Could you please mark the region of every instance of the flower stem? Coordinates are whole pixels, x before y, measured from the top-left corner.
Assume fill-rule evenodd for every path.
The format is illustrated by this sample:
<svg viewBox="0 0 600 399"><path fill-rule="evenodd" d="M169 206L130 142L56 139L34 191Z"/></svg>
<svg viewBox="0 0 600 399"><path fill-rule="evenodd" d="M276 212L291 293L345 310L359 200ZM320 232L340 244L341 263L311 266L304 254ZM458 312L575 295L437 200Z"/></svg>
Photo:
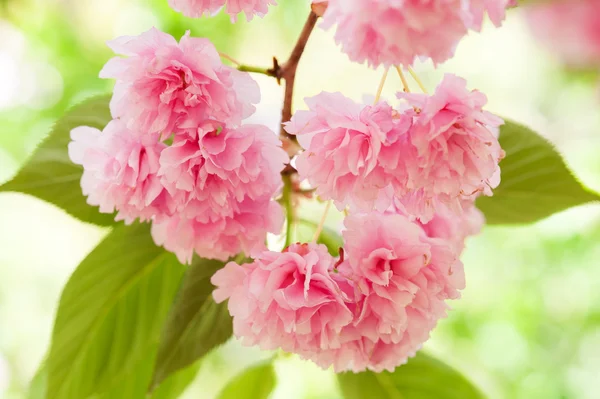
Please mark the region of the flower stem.
<svg viewBox="0 0 600 399"><path fill-rule="evenodd" d="M428 94L428 92L424 85L415 72L411 67L408 67L408 70L413 79L414 79L423 93Z"/></svg>
<svg viewBox="0 0 600 399"><path fill-rule="evenodd" d="M390 68L386 68L380 82L377 92L375 97L374 104L377 104L379 101L381 97L384 86L388 75L389 69Z"/></svg>
<svg viewBox="0 0 600 399"><path fill-rule="evenodd" d="M404 92L409 93L410 93L410 89L406 78L400 66L397 66L395 67L402 82L403 88L404 88Z"/></svg>
<svg viewBox="0 0 600 399"><path fill-rule="evenodd" d="M245 72L253 73L262 74L269 76L273 76L273 74L272 70L268 68L251 66L241 64L243 65L238 65L237 69L240 71Z"/></svg>
<svg viewBox="0 0 600 399"><path fill-rule="evenodd" d="M327 202L326 207L320 221L319 225L318 225L313 237L312 241L315 242L317 241L323 230L326 220L328 214L331 207L332 201L330 200L328 201Z"/></svg>
<svg viewBox="0 0 600 399"><path fill-rule="evenodd" d="M292 184L292 177L288 174L282 175L284 184L282 195L282 200L286 213L286 224L285 243L284 248L287 248L292 242L292 236L293 226L295 222L295 218L293 206L292 201L292 193L293 189Z"/></svg>

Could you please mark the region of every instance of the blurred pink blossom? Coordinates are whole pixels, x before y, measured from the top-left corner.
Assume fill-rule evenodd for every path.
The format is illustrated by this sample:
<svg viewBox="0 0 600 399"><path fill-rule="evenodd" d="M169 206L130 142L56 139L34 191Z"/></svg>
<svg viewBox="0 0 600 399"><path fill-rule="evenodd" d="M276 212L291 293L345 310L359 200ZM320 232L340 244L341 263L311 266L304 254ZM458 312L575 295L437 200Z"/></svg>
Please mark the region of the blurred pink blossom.
<svg viewBox="0 0 600 399"><path fill-rule="evenodd" d="M575 1L557 0L557 1L533 3L526 8L528 22L535 36L554 54L564 62L575 67L600 66L600 2L596 0L579 0Z"/></svg>
<svg viewBox="0 0 600 399"><path fill-rule="evenodd" d="M244 12L248 21L253 19L254 14L263 17L268 11L269 5L276 5L275 0L169 0L170 6L175 10L189 17L198 18L206 14L213 15L225 6L226 13L230 15L232 22L235 22L239 13Z"/></svg>

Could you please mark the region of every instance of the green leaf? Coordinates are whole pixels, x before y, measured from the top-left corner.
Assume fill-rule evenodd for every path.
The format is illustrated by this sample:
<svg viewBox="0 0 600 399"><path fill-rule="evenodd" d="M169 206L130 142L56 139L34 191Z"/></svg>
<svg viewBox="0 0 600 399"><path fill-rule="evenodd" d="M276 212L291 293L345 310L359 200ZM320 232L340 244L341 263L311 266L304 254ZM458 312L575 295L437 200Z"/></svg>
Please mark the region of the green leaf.
<svg viewBox="0 0 600 399"><path fill-rule="evenodd" d="M71 129L83 125L103 129L112 118L109 109L110 96L105 95L91 98L74 107L69 111L57 122L47 138L41 144L23 167L12 180L0 186L0 192L18 192L28 194L53 204L75 217L83 221L99 225L106 226L114 224L114 214L100 214L98 209L87 204L80 185L80 181L83 170L81 166L72 163L68 155L68 146Z"/></svg>
<svg viewBox="0 0 600 399"><path fill-rule="evenodd" d="M151 395L151 399L174 399L179 397L194 380L196 377L200 368L201 362L197 362L197 363L182 370L177 371L176 373L172 374L163 382L160 385ZM147 385L143 389L147 389Z"/></svg>
<svg viewBox="0 0 600 399"><path fill-rule="evenodd" d="M493 197L482 197L477 200L477 206L485 214L488 224L519 224L535 222L568 208L600 200L600 196L583 187L567 167L563 159L551 143L531 130L519 124L508 121L500 130L500 142L506 153L506 158L500 162L502 182L495 190Z"/></svg>
<svg viewBox="0 0 600 399"><path fill-rule="evenodd" d="M211 295L214 288L210 281L211 276L218 270L223 267L223 262L211 260L195 259L185 275L183 285L167 319L160 343L151 390L157 386L172 373L197 361L214 348L226 342L232 334L232 321L228 311L226 303L216 304Z"/></svg>
<svg viewBox="0 0 600 399"><path fill-rule="evenodd" d="M34 377L30 382L27 394L27 399L42 399L46 398L47 386L48 382L47 381L48 377L46 368L44 364L42 364L36 373Z"/></svg>
<svg viewBox="0 0 600 399"><path fill-rule="evenodd" d="M136 398L159 399L177 399L182 394L195 378L200 368L200 362L171 375L150 395L147 395L147 389L152 377L154 363L156 358L157 348L155 345L145 356L141 358L129 373L124 374L110 386L107 391L94 396L89 399L129 399Z"/></svg>
<svg viewBox="0 0 600 399"><path fill-rule="evenodd" d="M422 353L418 353L416 357L409 360L407 364L399 367L392 373L388 372L377 373L371 372L338 374L338 379L345 399L480 399L484 398L482 393L459 373L441 361Z"/></svg>
<svg viewBox="0 0 600 399"><path fill-rule="evenodd" d="M224 388L219 395L217 399L267 399L270 395L274 388L276 383L276 378L272 363L261 364L248 369L233 378Z"/></svg>
<svg viewBox="0 0 600 399"><path fill-rule="evenodd" d="M175 257L154 244L150 235L149 226L144 224L136 224L132 226L118 226L104 240L77 268L64 288L60 301L53 332L50 353L47 361L48 379L47 399L86 398L92 394L104 392L120 378L139 367L139 363L156 349L162 327L186 269ZM130 384L135 384L135 378L128 378ZM142 383L148 384L149 376ZM135 375L139 380L144 377Z"/></svg>

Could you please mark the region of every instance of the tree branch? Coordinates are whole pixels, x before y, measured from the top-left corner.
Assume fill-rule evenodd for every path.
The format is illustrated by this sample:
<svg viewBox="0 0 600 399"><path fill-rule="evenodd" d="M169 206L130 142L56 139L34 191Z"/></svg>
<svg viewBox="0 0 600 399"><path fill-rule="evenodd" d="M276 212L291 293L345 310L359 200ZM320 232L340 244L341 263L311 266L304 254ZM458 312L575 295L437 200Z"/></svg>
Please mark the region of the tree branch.
<svg viewBox="0 0 600 399"><path fill-rule="evenodd" d="M287 62L280 67L279 74L280 79L285 79L285 88L284 101L282 113L282 123L280 132L280 136L294 142L296 141L295 136L290 135L283 129L283 123L288 122L292 116L293 97L296 73L299 62L303 54L309 38L316 24L318 17L313 11L311 11L300 35Z"/></svg>

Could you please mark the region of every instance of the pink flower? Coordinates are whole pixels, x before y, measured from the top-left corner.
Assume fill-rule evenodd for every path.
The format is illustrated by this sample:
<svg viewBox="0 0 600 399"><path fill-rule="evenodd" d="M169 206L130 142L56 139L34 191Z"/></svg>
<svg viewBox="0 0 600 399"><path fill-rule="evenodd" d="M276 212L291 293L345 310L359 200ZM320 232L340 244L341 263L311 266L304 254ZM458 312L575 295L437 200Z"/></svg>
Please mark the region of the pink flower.
<svg viewBox="0 0 600 399"><path fill-rule="evenodd" d="M453 75L446 75L433 95L399 93L398 97L404 99L418 111L413 111L413 123L408 135L408 144L402 150L409 181L401 180L395 185L395 192L400 201L409 213L419 217L424 222L429 221L438 207L444 205L456 213L462 210L462 200L468 198L474 199L478 194L492 195L492 191L499 183L499 161L505 156L498 141L492 130L503 123L501 119L481 109L487 102L485 95L477 91L467 91L466 81Z"/></svg>
<svg viewBox="0 0 600 399"><path fill-rule="evenodd" d="M340 209L348 205L353 205L359 208L369 210L375 205L382 209L386 209L390 205L392 197L391 182L402 174L402 169L398 166L402 155L395 149L395 144L405 134L410 124L410 118L397 114L387 103L380 103L374 106L362 106L338 93L322 93L306 100L310 111L297 111L286 127L288 133L297 135L299 142L305 150L297 159L296 164L301 178L306 179L317 189L317 194L324 199L334 199Z"/></svg>
<svg viewBox="0 0 600 399"><path fill-rule="evenodd" d="M426 340L439 319L445 317L448 307L446 300L460 298L459 292L465 285L463 267L452 247L443 240L428 237L420 227L406 217L398 214L394 215L371 212L372 213L347 216L345 223L346 229L343 233L347 260L338 268L339 274L353 281L356 289L356 312L352 327L340 334L349 342L344 351L327 354L337 365L337 370L351 369L358 372L365 366L373 371L392 370L414 355ZM340 359L345 357L348 362L345 366Z"/></svg>
<svg viewBox="0 0 600 399"><path fill-rule="evenodd" d="M288 352L293 352L310 359L323 350L341 347L339 334L343 327L351 323L353 316L346 304L348 300L347 295L339 285L333 272L334 260L329 254L325 246L314 244L293 244L282 253L272 252L265 252L252 263L241 265L231 262L213 276L211 281L217 288L213 294L216 301L221 302L229 298L228 308L233 318L234 334L246 345L256 345L265 350L280 348Z"/></svg>
<svg viewBox="0 0 600 399"><path fill-rule="evenodd" d="M380 65L410 65L418 58L429 58L436 64L442 63L452 57L458 43L467 33L469 29L480 31L485 12L489 15L496 26L500 25L505 16L505 7L515 5L515 0L333 0L329 0L325 7L322 1L312 1L319 6L319 12L324 12L324 27L328 28L337 24L335 39L352 61L362 63L366 61L370 66L376 67Z"/></svg>
<svg viewBox="0 0 600 399"><path fill-rule="evenodd" d="M362 63L366 61L369 65L376 67L382 65L411 65L417 57L431 58L435 64L443 62L453 56L456 45L467 32L464 20L463 0L402 0L330 0L324 16L324 27L330 27L337 24L335 38L352 61Z"/></svg>
<svg viewBox="0 0 600 399"><path fill-rule="evenodd" d="M117 210L116 220L123 220L127 223L131 223L136 219L147 220L169 213L172 207L171 199L160 183L160 179L157 174L159 167L159 156L166 146L158 142L157 135L141 135L129 130L120 120L113 120L102 131L86 126L77 127L71 131L71 141L69 145L69 156L73 162L83 166L84 170L81 180L81 185L84 195L88 196L87 202L91 205L99 206L102 213L112 213Z"/></svg>
<svg viewBox="0 0 600 399"><path fill-rule="evenodd" d="M496 27L500 27L506 15L506 8L516 6L517 4L516 0L470 0L469 11L466 18L467 22L467 26L471 29L478 31L481 31L485 12L487 14Z"/></svg>
<svg viewBox="0 0 600 399"><path fill-rule="evenodd" d="M193 218L204 223L225 217L231 217L240 211L240 205L246 198L252 201L272 198L281 185L280 172L289 159L276 135L266 127L261 125L245 125L236 129L230 129L217 122L207 121L188 135L175 137L173 144L162 152L160 159L160 168L158 173L164 186L173 198L179 215L184 218Z"/></svg>
<svg viewBox="0 0 600 399"><path fill-rule="evenodd" d="M164 139L183 129L193 128L206 119L212 119L235 126L255 111L254 105L260 101L260 93L257 85L247 73L243 73L222 64L218 53L210 41L206 39L190 37L188 31L178 44L174 38L153 28L137 37L123 37L110 41L109 45L115 52L128 56L128 58L115 57L106 64L100 73L102 78L113 78L117 80L110 106L113 117L125 120L130 128L134 127L137 132L152 134L160 133Z"/></svg>
<svg viewBox="0 0 600 399"><path fill-rule="evenodd" d="M534 34L543 44L566 63L576 67L596 66L600 65L600 2L596 0L590 0L568 1L564 0L537 4L533 3L527 7L527 19Z"/></svg>
<svg viewBox="0 0 600 399"><path fill-rule="evenodd" d="M175 253L182 263L190 263L194 252L201 257L226 261L228 258L243 252L251 257L266 249L265 243L267 233L279 234L283 223L283 212L280 205L275 201L268 199L257 201L246 199L238 204L238 211L230 217L225 217L211 221L207 221L202 218L188 219L176 214L170 218L154 222L152 226L152 235L157 245L162 245L168 250Z"/></svg>
<svg viewBox="0 0 600 399"><path fill-rule="evenodd" d="M473 201L465 200L462 203L463 212L458 214L445 207L440 207L429 222L420 224L423 229L430 238L439 238L444 240L455 249L457 253L461 253L464 248L466 238L479 234L485 223L485 219L483 214L475 205Z"/></svg>
<svg viewBox="0 0 600 399"><path fill-rule="evenodd" d="M232 22L235 22L239 13L243 11L246 15L247 20L252 20L254 14L263 17L268 11L268 5L276 5L275 0L169 0L170 6L177 11L189 17L198 18L206 14L213 15L226 5L226 11L231 17Z"/></svg>

